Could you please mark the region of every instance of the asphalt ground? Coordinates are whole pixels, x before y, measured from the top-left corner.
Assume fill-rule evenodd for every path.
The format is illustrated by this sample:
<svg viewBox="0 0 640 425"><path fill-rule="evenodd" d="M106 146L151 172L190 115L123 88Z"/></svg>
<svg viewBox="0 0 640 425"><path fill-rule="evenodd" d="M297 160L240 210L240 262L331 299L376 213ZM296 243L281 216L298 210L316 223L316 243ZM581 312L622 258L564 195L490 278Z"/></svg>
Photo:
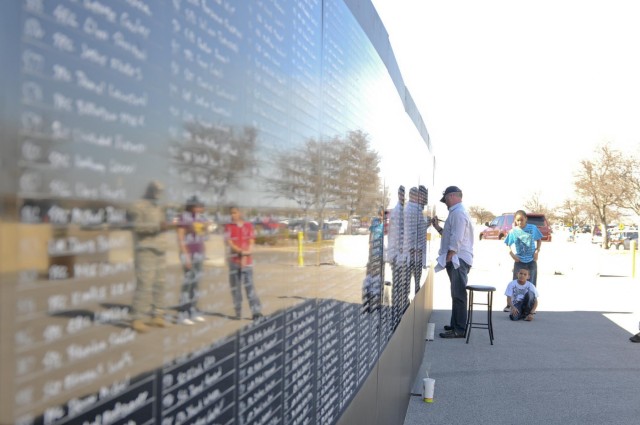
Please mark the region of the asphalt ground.
<svg viewBox="0 0 640 425"><path fill-rule="evenodd" d="M569 242L561 235L554 235L555 241L543 244L539 260L538 288L540 293L538 312L532 322L512 322L502 310L506 306L505 287L511 279L512 262L503 243L496 241L480 241L475 243L474 265L469 276L469 283L495 286L493 311L494 345L490 345L487 329L472 329L469 344L463 339L440 339L438 334L449 321L451 304L448 279L445 272L436 273L433 292L434 310L429 321L435 323L436 332L434 341L425 341L425 353L421 369L415 380L404 425L427 424L640 424L640 343L631 343L628 338L638 332L640 316L640 280L638 276L640 263L636 257L636 277L632 278L632 254L628 251L604 250L590 243L590 238L581 235L576 242ZM426 404L421 397L422 378L435 378L434 402ZM475 320L486 319L486 308L475 306ZM482 292L475 299L482 300Z"/></svg>

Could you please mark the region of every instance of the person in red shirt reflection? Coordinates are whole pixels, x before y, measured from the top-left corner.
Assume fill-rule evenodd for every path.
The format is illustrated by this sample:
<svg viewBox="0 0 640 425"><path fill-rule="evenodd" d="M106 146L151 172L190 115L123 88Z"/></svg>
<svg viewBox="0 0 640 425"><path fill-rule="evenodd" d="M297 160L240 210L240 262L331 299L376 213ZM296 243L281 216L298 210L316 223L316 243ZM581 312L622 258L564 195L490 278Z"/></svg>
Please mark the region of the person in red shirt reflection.
<svg viewBox="0 0 640 425"><path fill-rule="evenodd" d="M229 281L231 289L235 313L234 319L240 319L242 311L242 303L243 299L241 286L244 286L251 311L254 320L262 317L261 308L261 304L254 287L253 274L253 260L252 256L255 239L254 227L252 223L244 221L240 209L233 205L229 210L231 217L231 222L225 226L225 240L226 244L229 249L228 261L229 271Z"/></svg>

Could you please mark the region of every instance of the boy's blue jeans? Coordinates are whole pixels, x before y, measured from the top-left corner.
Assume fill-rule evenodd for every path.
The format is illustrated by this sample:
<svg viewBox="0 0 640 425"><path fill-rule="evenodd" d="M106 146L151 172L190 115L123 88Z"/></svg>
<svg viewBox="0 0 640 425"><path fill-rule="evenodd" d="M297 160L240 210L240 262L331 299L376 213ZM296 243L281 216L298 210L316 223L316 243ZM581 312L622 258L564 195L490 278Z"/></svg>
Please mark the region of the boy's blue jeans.
<svg viewBox="0 0 640 425"><path fill-rule="evenodd" d="M252 314L256 314L261 313L261 303L255 291L253 279L253 267L246 267L242 268L232 262L229 266L229 278L234 306L236 316L240 317L242 309L242 286L244 286Z"/></svg>
<svg viewBox="0 0 640 425"><path fill-rule="evenodd" d="M518 316L509 315L509 318L514 321L521 320L525 319L531 312L535 304L536 298L534 294L529 292L524 296L523 300L513 302L513 307L517 308L519 312Z"/></svg>

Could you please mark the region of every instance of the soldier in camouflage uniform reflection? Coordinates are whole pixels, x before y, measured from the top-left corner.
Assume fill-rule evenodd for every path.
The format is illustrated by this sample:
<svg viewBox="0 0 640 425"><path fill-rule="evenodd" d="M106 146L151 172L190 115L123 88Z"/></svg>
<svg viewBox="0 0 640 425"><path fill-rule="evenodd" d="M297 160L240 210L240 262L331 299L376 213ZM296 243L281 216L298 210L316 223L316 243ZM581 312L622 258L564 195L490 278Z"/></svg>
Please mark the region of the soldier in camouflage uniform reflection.
<svg viewBox="0 0 640 425"><path fill-rule="evenodd" d="M158 203L163 191L162 184L153 180L148 186L142 199L133 204L130 212L132 220L134 241L134 252L136 283L132 306L132 319L131 327L138 332L145 332L149 330L143 318L150 313L151 318L149 324L160 327L165 327L163 300L165 289L166 261L165 262L166 242L165 231L168 227L163 210Z"/></svg>

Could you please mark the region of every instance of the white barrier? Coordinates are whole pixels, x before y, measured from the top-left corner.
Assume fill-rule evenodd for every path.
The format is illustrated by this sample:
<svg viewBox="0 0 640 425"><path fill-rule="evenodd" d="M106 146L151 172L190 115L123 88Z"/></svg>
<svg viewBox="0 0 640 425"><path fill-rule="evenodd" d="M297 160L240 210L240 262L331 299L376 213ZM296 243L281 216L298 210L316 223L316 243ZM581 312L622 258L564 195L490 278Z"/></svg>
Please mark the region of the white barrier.
<svg viewBox="0 0 640 425"><path fill-rule="evenodd" d="M336 237L334 244L333 258L335 265L350 267L366 267L369 251L369 235L340 235Z"/></svg>

